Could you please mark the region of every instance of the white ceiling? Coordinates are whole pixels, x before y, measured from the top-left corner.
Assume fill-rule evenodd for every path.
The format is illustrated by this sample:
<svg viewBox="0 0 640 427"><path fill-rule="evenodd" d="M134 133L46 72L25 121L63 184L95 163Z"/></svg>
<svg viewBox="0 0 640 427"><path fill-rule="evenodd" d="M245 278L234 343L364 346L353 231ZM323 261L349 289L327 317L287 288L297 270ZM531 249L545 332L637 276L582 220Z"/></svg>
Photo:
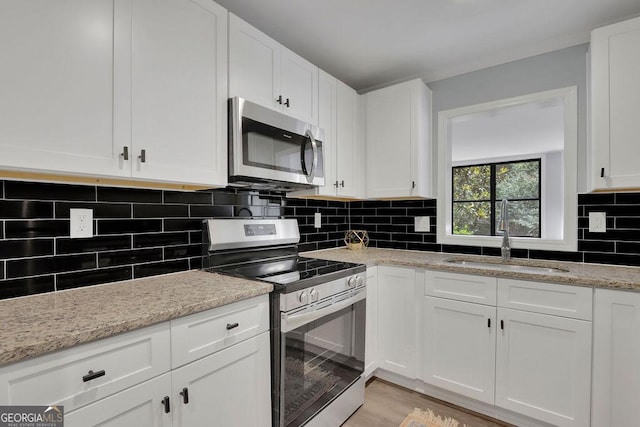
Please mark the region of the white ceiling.
<svg viewBox="0 0 640 427"><path fill-rule="evenodd" d="M524 158L545 153L564 151L564 116L565 110L563 101L560 97L554 99L532 102L494 109L478 113L453 118L450 123L449 132L452 162L459 164L478 163L484 161L498 161L510 158Z"/></svg>
<svg viewBox="0 0 640 427"><path fill-rule="evenodd" d="M281 43L360 92L417 77L428 82L586 42L592 29L640 14L640 0L215 0L220 4Z"/></svg>

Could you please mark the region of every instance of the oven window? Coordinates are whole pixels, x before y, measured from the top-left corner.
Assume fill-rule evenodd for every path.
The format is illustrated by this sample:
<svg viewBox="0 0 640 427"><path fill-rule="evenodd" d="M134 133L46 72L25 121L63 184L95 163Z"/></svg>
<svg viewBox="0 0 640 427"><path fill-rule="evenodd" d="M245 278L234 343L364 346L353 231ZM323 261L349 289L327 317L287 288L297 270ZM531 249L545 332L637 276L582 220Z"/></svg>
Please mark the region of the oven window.
<svg viewBox="0 0 640 427"><path fill-rule="evenodd" d="M284 426L300 425L312 417L329 402L352 384L363 372L364 366L365 302L364 300L333 314L326 316L283 334L282 378L284 391Z"/></svg>

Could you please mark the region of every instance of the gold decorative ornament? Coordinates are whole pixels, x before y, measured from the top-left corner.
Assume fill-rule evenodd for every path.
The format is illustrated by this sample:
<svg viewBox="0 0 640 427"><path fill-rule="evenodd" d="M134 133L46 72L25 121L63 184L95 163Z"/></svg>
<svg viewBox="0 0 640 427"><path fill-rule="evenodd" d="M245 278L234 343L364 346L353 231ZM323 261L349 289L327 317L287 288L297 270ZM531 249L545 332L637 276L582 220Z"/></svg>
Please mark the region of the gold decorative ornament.
<svg viewBox="0 0 640 427"><path fill-rule="evenodd" d="M358 250L363 248L367 246L369 242L368 234L366 230L348 230L345 234L344 242L345 242L348 249L354 250Z"/></svg>

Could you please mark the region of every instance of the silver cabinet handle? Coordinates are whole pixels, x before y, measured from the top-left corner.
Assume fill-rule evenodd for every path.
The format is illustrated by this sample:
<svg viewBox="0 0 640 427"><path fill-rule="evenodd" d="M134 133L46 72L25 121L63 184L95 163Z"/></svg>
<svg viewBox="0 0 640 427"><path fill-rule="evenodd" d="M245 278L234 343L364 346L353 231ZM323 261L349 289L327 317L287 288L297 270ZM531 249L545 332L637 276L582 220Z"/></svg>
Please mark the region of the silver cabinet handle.
<svg viewBox="0 0 640 427"><path fill-rule="evenodd" d="M141 163L145 163L146 161L146 150L144 149L142 149L139 156L138 155L138 159L140 159Z"/></svg>
<svg viewBox="0 0 640 427"><path fill-rule="evenodd" d="M129 160L129 150L127 146L124 146L123 148L123 152L120 154L121 158L122 156L124 161Z"/></svg>

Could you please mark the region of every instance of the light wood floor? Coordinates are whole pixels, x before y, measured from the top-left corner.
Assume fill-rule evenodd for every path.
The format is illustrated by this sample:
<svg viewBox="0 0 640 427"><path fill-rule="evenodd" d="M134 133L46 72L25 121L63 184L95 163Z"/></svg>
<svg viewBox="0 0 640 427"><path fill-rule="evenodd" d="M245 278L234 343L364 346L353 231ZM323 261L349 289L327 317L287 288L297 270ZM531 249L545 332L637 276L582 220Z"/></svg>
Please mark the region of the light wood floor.
<svg viewBox="0 0 640 427"><path fill-rule="evenodd" d="M409 413L413 412L414 408L430 409L437 415L444 417L452 417L459 421L461 427L465 424L469 427L504 427L509 425L451 405L439 400L433 399L419 393L408 390L379 379L373 379L366 387L364 405L346 421L343 427L398 427Z"/></svg>

